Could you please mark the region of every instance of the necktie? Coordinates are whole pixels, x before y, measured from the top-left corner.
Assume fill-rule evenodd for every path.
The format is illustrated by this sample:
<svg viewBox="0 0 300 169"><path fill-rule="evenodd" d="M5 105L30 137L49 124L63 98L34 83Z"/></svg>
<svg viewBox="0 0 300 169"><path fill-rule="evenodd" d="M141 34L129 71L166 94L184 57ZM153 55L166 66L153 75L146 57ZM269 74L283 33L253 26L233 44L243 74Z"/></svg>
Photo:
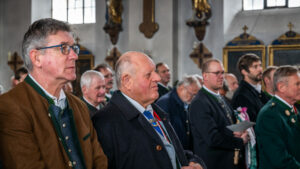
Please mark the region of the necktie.
<svg viewBox="0 0 300 169"><path fill-rule="evenodd" d="M165 138L165 137L157 121L153 116L150 111L145 110L143 113L148 120L152 126L161 136Z"/></svg>
<svg viewBox="0 0 300 169"><path fill-rule="evenodd" d="M223 99L222 96L219 95L217 98L222 107L225 111L226 115L229 120L232 125L233 123L233 121L231 115L231 110L230 109Z"/></svg>

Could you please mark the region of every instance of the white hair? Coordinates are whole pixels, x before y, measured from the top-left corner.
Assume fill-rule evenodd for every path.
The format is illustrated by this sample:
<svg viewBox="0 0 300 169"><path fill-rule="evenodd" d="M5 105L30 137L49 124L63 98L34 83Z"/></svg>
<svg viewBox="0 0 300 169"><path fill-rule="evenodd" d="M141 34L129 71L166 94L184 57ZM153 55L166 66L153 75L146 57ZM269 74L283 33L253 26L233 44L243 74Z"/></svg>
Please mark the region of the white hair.
<svg viewBox="0 0 300 169"><path fill-rule="evenodd" d="M94 70L89 70L85 72L84 72L81 77L80 83L81 89L84 86L88 88L90 87L91 83L93 78L99 78L103 80L104 80L104 77L102 73Z"/></svg>

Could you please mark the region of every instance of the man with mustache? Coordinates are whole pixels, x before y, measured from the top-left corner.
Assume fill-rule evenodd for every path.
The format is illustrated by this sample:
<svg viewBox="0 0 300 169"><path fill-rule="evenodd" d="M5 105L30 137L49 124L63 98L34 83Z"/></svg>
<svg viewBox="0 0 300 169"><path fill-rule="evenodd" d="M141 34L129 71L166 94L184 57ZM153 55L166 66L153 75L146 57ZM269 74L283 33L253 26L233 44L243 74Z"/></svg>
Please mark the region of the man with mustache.
<svg viewBox="0 0 300 169"><path fill-rule="evenodd" d="M25 34L22 44L22 54L25 65L29 72L24 81L8 92L0 96L0 157L3 168L16 169L43 169L47 168L56 169L107 169L107 160L97 139L97 136L90 119L87 106L77 97L69 93L65 93L62 88L67 83L76 79L75 61L78 59L79 47L75 43L70 26L67 23L49 18L34 21Z"/></svg>
<svg viewBox="0 0 300 169"><path fill-rule="evenodd" d="M263 93L261 89L262 71L263 73L262 64L260 59L257 55L250 53L242 56L238 61L237 66L241 75L242 75L242 79L240 82L239 87L235 93L232 100L232 105L235 110L239 107L247 107L247 112L251 121L255 122L257 117L257 115L261 108L268 100L268 99L264 92Z"/></svg>
<svg viewBox="0 0 300 169"><path fill-rule="evenodd" d="M171 125L168 117L154 102L158 97L158 89L157 84L160 80L159 76L155 71L155 64L148 56L140 52L131 51L123 54L116 63L116 78L117 86L119 90L114 93L109 103L93 117L93 123L98 135L98 138L109 161L108 169L201 169L206 167L198 165L201 160L188 151L184 151L182 146L174 130Z"/></svg>
<svg viewBox="0 0 300 169"><path fill-rule="evenodd" d="M100 72L92 70L87 70L89 71L84 72L82 76L81 77L80 84L83 95L81 99L85 102L89 109L91 119L95 114L98 109L99 110L104 107L105 103L105 93L106 89L105 85L105 81L104 77Z"/></svg>
<svg viewBox="0 0 300 169"><path fill-rule="evenodd" d="M109 101L112 96L113 91L111 90L113 87L113 78L114 76L112 71L107 64L103 63L104 64L100 64L93 69L102 73L105 79L106 91L105 97L106 101L106 103Z"/></svg>

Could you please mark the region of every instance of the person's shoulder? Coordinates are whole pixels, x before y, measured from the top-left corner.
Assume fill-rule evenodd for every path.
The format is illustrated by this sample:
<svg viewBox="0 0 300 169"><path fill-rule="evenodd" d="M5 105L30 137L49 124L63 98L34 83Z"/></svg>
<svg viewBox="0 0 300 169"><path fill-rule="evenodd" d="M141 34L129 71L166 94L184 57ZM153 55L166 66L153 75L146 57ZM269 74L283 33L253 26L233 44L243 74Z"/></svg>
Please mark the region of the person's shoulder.
<svg viewBox="0 0 300 169"><path fill-rule="evenodd" d="M272 99L266 103L261 109L258 114L257 121L258 124L259 122L264 120L264 119L269 117L274 118L279 112L281 108L279 104L273 100Z"/></svg>
<svg viewBox="0 0 300 169"><path fill-rule="evenodd" d="M120 118L121 116L121 110L115 105L111 102L110 101L107 105L98 111L97 112L93 117L93 121L99 121L107 123L105 122L111 122Z"/></svg>

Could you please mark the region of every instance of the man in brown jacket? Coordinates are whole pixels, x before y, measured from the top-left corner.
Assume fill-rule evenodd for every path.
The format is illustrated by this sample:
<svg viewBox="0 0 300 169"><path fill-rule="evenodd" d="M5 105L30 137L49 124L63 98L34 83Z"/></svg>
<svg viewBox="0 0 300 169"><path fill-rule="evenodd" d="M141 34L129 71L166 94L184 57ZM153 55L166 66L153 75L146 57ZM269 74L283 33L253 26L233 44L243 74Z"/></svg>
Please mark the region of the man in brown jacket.
<svg viewBox="0 0 300 169"><path fill-rule="evenodd" d="M25 80L13 89L0 97L0 160L3 164L4 168L17 169L65 169L69 168L82 169L103 169L107 168L107 159L103 152L101 147L97 140L97 136L90 120L88 109L84 103L74 96L63 92L62 88L65 83L76 79L75 61L78 59L79 47L75 45L70 26L63 22L52 19L42 19L33 23L29 28L24 37L22 45L23 54L22 56L29 73Z"/></svg>

